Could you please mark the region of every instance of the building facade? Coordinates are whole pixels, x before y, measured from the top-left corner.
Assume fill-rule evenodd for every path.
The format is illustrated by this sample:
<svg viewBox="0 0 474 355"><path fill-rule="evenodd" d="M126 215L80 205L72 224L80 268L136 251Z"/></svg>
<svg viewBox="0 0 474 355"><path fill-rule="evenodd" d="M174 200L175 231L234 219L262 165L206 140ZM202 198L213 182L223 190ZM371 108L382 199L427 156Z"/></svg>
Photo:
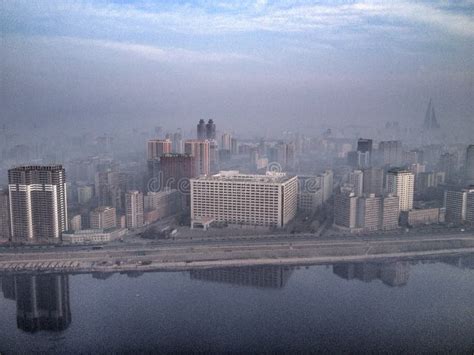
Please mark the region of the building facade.
<svg viewBox="0 0 474 355"><path fill-rule="evenodd" d="M297 200L298 186L297 177L290 177L283 173L275 173L269 172L265 175L249 175L241 174L237 171L223 171L216 175L191 179L191 222L207 218L211 218L217 221L226 222L230 224L240 224L270 227L282 227L295 217L297 209Z"/></svg>
<svg viewBox="0 0 474 355"><path fill-rule="evenodd" d="M5 241L10 239L10 224L9 211L8 192L0 189L0 241Z"/></svg>
<svg viewBox="0 0 474 355"><path fill-rule="evenodd" d="M126 216L126 224L127 228L132 229L139 228L144 225L144 201L143 194L138 191L130 191L125 194Z"/></svg>
<svg viewBox="0 0 474 355"><path fill-rule="evenodd" d="M465 182L467 186L472 185L474 185L474 144L471 145L470 144L466 150L465 171Z"/></svg>
<svg viewBox="0 0 474 355"><path fill-rule="evenodd" d="M414 183L415 179L413 173L407 170L395 168L388 171L386 185L387 193L390 193L399 197L399 211L407 211L413 209Z"/></svg>
<svg viewBox="0 0 474 355"><path fill-rule="evenodd" d="M93 210L90 214L90 229L108 229L115 228L117 225L116 209L111 207L99 207Z"/></svg>
<svg viewBox="0 0 474 355"><path fill-rule="evenodd" d="M195 169L195 173L198 175L210 175L210 142L207 140L189 140L185 142L185 153L194 157Z"/></svg>
<svg viewBox="0 0 474 355"><path fill-rule="evenodd" d="M51 241L59 241L62 233L68 229L67 202L65 169L60 165L53 166L27 166L15 168L9 170L9 193L10 227L12 240L26 242Z"/></svg>
<svg viewBox="0 0 474 355"><path fill-rule="evenodd" d="M147 159L149 160L158 159L163 155L169 153L171 153L172 149L172 143L170 139L161 140L159 139L155 139L153 140L149 140L147 143Z"/></svg>

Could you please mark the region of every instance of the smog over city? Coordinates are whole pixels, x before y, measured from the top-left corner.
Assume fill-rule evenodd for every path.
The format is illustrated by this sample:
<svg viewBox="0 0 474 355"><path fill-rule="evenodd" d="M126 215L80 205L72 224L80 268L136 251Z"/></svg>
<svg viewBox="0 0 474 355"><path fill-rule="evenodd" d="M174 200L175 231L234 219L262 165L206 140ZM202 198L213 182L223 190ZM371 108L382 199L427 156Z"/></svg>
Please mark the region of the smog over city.
<svg viewBox="0 0 474 355"><path fill-rule="evenodd" d="M474 45L474 4L471 0L433 1L182 0L6 0L0 2L0 332L0 353L308 353L474 353Z"/></svg>

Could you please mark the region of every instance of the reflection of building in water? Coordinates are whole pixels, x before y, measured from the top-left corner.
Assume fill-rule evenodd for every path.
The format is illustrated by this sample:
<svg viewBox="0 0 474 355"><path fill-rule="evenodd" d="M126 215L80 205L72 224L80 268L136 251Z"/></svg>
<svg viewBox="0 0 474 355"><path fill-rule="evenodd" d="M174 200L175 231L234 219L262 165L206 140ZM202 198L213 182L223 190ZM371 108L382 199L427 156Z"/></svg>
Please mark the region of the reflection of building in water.
<svg viewBox="0 0 474 355"><path fill-rule="evenodd" d="M17 308L17 324L18 328L28 332L34 332L42 330L57 331L65 330L69 325L71 321L71 315L69 301L69 287L67 275L18 275L14 276L7 276L2 277L2 290L5 298L16 300Z"/></svg>
<svg viewBox="0 0 474 355"><path fill-rule="evenodd" d="M261 267L249 267L229 268L219 269L191 270L190 273L191 279L195 279L223 283L228 283L232 284L262 288L281 288L285 287L293 271L291 267L267 266L263 266Z"/></svg>
<svg viewBox="0 0 474 355"><path fill-rule="evenodd" d="M474 269L474 255L465 255L467 256L455 257L447 257L442 259L443 262L447 264L455 266L462 269Z"/></svg>
<svg viewBox="0 0 474 355"><path fill-rule="evenodd" d="M407 284L409 276L409 262L395 262L393 263L363 263L341 264L337 264L333 265L333 273L346 280L357 279L366 282L370 282L376 279L380 279L385 284L389 286L402 286Z"/></svg>

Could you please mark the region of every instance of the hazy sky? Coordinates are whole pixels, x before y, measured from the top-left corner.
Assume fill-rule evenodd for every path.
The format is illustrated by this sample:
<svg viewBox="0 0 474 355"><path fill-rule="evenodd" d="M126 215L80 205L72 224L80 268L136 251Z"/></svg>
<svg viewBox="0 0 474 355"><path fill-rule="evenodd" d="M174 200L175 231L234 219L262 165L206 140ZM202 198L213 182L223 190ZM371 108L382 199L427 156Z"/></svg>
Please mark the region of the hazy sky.
<svg viewBox="0 0 474 355"><path fill-rule="evenodd" d="M124 125L142 127L160 124L169 128L194 126L199 118L214 118L220 128L239 130L243 127L280 129L286 127L316 128L321 125L343 123L369 124L391 120L421 123L429 98L433 98L439 119L444 127L451 121L474 121L474 1L385 2L319 1L69 1L1 0L0 20L2 24L1 73L1 122L32 122L70 127L93 124L102 128Z"/></svg>

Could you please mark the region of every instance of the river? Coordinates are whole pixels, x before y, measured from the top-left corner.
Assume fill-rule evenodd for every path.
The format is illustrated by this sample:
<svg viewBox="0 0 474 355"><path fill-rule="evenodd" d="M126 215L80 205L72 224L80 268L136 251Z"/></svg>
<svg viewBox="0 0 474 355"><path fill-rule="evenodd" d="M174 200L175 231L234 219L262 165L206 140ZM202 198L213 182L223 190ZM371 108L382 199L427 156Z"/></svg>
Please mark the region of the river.
<svg viewBox="0 0 474 355"><path fill-rule="evenodd" d="M443 352L470 353L474 352L474 255L426 261L410 261L324 265L305 267L274 266L200 270L181 272L160 272L117 274L38 274L0 275L3 297L0 296L0 353L46 352L50 353L133 352L142 351L165 352L315 352Z"/></svg>

